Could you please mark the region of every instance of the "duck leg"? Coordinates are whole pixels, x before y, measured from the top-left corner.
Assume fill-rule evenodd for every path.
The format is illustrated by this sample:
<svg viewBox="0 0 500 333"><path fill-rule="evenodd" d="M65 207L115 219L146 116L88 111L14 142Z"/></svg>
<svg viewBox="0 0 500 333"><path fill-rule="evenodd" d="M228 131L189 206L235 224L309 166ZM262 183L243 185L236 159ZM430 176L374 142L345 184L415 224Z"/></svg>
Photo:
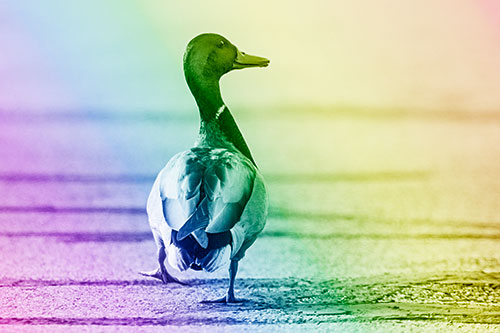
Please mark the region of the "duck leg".
<svg viewBox="0 0 500 333"><path fill-rule="evenodd" d="M238 261L236 260L231 260L229 268L229 284L227 293L224 297L214 300L202 301L202 303L227 303L225 304L234 303L239 303L243 302L241 300L237 300L234 295L234 283L238 268Z"/></svg>
<svg viewBox="0 0 500 333"><path fill-rule="evenodd" d="M185 284L168 273L164 263L166 256L165 246L163 244L158 247L157 255L158 257L159 266L157 269L150 272L140 272L140 274L144 276L156 278L160 280L165 284L170 283L178 283L183 285Z"/></svg>
<svg viewBox="0 0 500 333"><path fill-rule="evenodd" d="M240 301L237 301L234 295L234 283L238 268L238 264L239 262L235 260L231 260L230 266L229 269L229 285L227 294L226 299L226 303L236 303Z"/></svg>

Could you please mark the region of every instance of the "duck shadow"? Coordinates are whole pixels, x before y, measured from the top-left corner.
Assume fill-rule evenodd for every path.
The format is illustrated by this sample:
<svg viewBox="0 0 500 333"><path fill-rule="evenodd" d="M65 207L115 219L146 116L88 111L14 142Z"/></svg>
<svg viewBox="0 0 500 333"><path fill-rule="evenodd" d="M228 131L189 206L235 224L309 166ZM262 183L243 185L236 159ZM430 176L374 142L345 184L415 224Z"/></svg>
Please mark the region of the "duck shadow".
<svg viewBox="0 0 500 333"><path fill-rule="evenodd" d="M241 309L253 310L280 309L286 309L291 310L301 308L317 300L323 289L323 283L310 281L310 280L294 278L240 278L236 280L235 289L235 293L237 298L240 302L233 304ZM228 279L220 278L222 279L194 279L185 281L189 287L198 289L198 292L207 299L214 299L212 295L216 294L220 296L225 294L228 284ZM212 303L202 300L198 303L205 307L222 309L232 307L222 303ZM334 295L328 292L327 299L322 299L321 303L339 302L343 295Z"/></svg>

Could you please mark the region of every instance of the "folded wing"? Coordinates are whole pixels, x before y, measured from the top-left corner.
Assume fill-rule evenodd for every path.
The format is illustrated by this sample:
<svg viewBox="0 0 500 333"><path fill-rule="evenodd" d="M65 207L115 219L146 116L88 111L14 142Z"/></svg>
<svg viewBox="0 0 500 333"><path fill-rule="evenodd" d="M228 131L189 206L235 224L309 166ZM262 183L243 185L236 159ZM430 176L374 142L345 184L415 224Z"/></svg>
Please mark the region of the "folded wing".
<svg viewBox="0 0 500 333"><path fill-rule="evenodd" d="M256 171L249 160L237 153L224 149L193 148L174 157L165 167L159 180L159 187L165 220L172 229L179 231L178 237L183 238L200 229L210 233L216 233L230 230L239 220L250 197L253 188Z"/></svg>

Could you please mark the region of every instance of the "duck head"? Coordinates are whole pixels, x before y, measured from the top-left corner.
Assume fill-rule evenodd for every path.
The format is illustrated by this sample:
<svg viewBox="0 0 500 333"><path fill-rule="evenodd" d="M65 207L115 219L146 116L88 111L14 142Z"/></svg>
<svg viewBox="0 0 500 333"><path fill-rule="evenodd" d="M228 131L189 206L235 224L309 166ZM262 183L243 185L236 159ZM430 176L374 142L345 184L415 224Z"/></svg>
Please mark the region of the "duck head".
<svg viewBox="0 0 500 333"><path fill-rule="evenodd" d="M239 51L237 47L221 35L210 33L206 33L197 36L190 41L186 49L184 56L184 73L189 87L197 102L203 120L208 120L215 115L217 111L223 104L220 93L219 80L225 74L233 70L255 67L264 67L268 66L270 61L265 58L246 54L246 53Z"/></svg>

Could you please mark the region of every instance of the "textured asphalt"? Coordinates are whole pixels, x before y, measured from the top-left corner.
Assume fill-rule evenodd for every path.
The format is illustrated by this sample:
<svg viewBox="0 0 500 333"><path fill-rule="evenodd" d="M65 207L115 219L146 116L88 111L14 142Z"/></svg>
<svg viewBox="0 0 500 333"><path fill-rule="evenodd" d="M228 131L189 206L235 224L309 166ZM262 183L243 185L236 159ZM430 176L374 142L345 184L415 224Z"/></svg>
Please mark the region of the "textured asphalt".
<svg viewBox="0 0 500 333"><path fill-rule="evenodd" d="M237 305L210 305L199 302L223 295L228 281L225 269L211 275L194 273L181 277L189 286L167 285L139 276L138 271L155 269L155 248L145 213L145 202L156 173L172 154L189 146L196 133L196 116L151 114L73 113L23 114L1 113L0 153L0 331L165 331L197 331L201 329L217 331L404 331L413 330L494 331L500 329L500 229L498 207L500 195L499 160L500 120L469 117L454 119L409 115L398 117L383 114L373 118L367 114L328 117L321 113L309 118L295 113L283 121L283 114L236 115L269 186L272 204L268 224L262 235L241 262L236 284L236 295L245 301Z"/></svg>

